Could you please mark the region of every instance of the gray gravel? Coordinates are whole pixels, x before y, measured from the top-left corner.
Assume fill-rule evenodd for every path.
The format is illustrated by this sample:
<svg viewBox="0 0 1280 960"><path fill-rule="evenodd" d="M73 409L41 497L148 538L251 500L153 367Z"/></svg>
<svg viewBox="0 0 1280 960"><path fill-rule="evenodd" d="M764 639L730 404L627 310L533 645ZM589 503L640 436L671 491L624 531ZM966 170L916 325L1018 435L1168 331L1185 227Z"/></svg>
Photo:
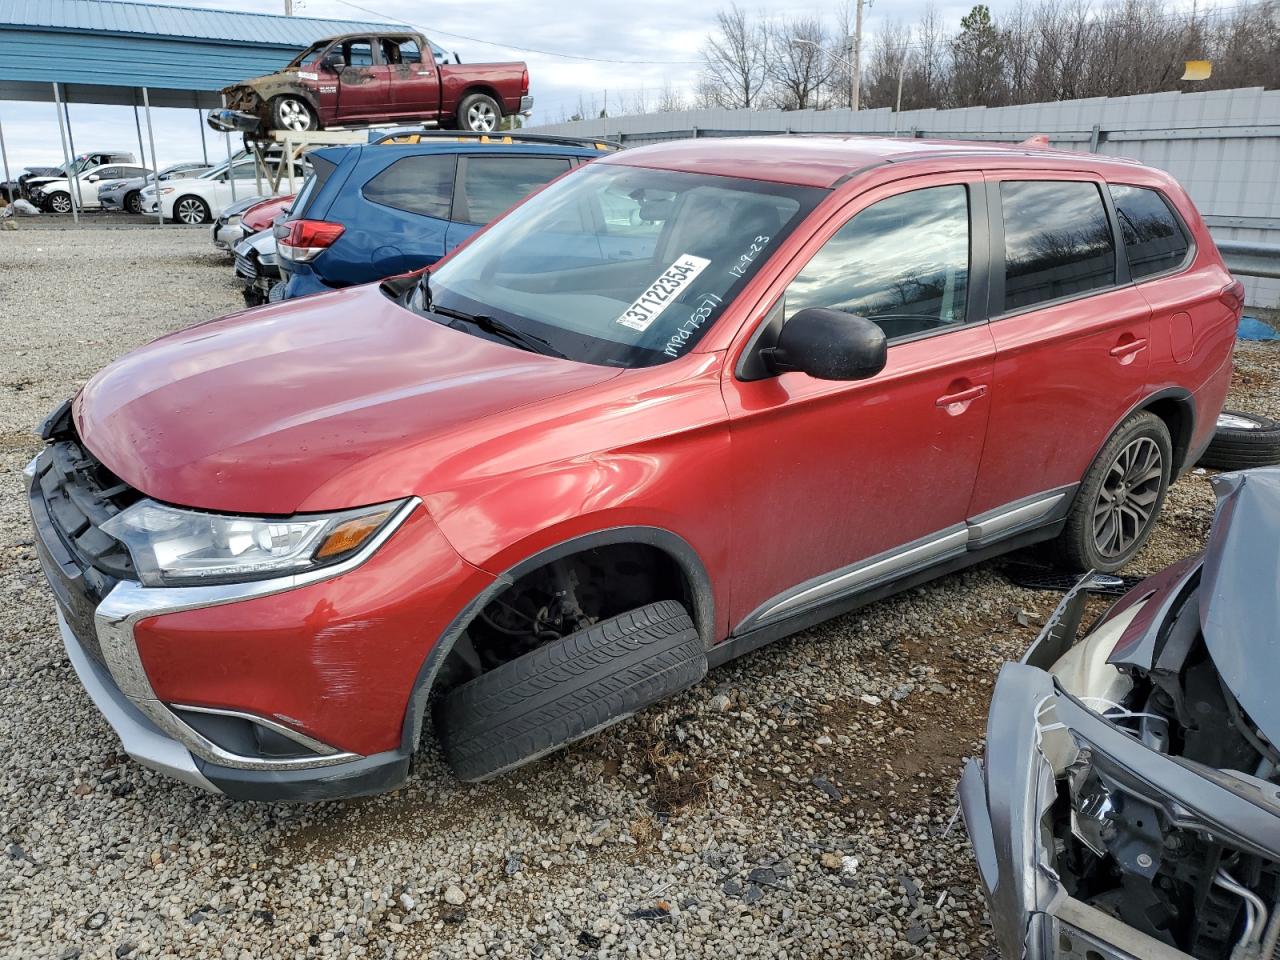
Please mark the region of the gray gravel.
<svg viewBox="0 0 1280 960"><path fill-rule="evenodd" d="M998 662L1023 650L1058 596L1013 588L988 564L811 630L713 674L694 690L555 757L485 786L454 782L428 743L409 786L385 797L307 807L236 804L172 783L128 761L79 686L63 652L31 545L20 490L20 469L37 448L30 426L110 358L165 331L239 308L238 286L202 231L39 230L24 222L22 231L0 235L0 558L0 955L17 957L545 957L842 957L991 956L990 938L952 791L961 759L980 750L987 698ZM1191 475L1174 488L1162 527L1134 569L1150 571L1195 549L1207 526L1211 497L1204 475ZM1280 417L1280 350L1252 345L1241 351L1243 405Z"/></svg>

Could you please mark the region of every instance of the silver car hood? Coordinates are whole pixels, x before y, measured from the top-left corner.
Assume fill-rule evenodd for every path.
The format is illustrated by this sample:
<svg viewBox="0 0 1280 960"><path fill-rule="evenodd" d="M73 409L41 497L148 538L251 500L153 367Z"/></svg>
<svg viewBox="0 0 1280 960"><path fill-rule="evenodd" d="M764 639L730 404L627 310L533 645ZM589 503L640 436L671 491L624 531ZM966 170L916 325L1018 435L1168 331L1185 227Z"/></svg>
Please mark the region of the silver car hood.
<svg viewBox="0 0 1280 960"><path fill-rule="evenodd" d="M1206 548L1199 595L1201 629L1210 654L1225 684L1246 712L1271 743L1280 743L1280 468L1272 467L1219 475L1212 480L1218 500L1215 517Z"/></svg>

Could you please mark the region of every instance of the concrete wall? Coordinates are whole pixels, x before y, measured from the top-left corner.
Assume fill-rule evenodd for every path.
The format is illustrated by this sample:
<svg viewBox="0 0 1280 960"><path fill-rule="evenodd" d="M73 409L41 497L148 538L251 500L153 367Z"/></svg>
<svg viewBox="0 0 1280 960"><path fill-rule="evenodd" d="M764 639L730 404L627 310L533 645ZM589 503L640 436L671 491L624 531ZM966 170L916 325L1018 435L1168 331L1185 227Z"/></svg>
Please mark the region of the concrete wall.
<svg viewBox="0 0 1280 960"><path fill-rule="evenodd" d="M1256 240L1280 244L1280 91L1249 88L1186 94L1176 92L1003 107L905 111L897 115L890 109L801 111L711 109L580 121L527 128L532 132L615 138L630 146L694 136L756 135L783 132L839 132L1016 142L1036 133L1048 134L1052 146L1129 157L1170 172L1185 186L1218 239ZM1280 280L1244 278L1250 307L1280 308Z"/></svg>

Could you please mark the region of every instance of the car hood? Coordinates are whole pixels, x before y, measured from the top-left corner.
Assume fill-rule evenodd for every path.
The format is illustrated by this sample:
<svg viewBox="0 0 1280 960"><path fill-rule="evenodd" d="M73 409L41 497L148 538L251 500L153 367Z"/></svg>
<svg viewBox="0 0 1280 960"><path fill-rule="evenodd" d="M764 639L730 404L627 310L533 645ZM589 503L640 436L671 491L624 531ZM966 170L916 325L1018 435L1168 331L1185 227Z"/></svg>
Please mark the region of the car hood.
<svg viewBox="0 0 1280 960"><path fill-rule="evenodd" d="M252 514L286 514L388 501L419 492L433 458L401 456L409 446L430 451L433 438L465 432L471 423L613 378L619 370L543 356L443 326L397 305L374 284L248 311L172 334L121 358L94 376L75 399L75 422L84 444L118 477L156 500L203 509Z"/></svg>
<svg viewBox="0 0 1280 960"><path fill-rule="evenodd" d="M1212 481L1219 501L1204 557L1199 599L1201 625L1206 644L1222 679L1256 725L1273 744L1280 741L1280 613L1280 467L1217 475Z"/></svg>

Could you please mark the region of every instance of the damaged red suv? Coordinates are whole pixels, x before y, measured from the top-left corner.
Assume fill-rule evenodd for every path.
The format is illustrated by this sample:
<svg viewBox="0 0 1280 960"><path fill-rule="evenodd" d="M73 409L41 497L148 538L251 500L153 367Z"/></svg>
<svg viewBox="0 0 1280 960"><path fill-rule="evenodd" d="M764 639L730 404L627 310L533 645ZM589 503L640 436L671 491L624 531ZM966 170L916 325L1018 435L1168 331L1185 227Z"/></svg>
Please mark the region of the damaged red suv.
<svg viewBox="0 0 1280 960"><path fill-rule="evenodd" d="M1227 389L1242 295L1185 192L1167 175L1123 160L1038 149L855 138L773 138L677 142L614 154L557 180L425 273L246 312L169 335L109 365L42 425L47 445L29 467L31 511L71 662L130 754L142 763L233 798L316 799L386 790L405 780L429 709L446 758L461 779L482 780L547 753L697 682L710 667L852 607L1015 548L1050 539L1065 566L1114 571L1144 544L1171 481L1208 442Z"/></svg>

